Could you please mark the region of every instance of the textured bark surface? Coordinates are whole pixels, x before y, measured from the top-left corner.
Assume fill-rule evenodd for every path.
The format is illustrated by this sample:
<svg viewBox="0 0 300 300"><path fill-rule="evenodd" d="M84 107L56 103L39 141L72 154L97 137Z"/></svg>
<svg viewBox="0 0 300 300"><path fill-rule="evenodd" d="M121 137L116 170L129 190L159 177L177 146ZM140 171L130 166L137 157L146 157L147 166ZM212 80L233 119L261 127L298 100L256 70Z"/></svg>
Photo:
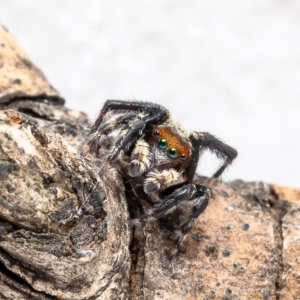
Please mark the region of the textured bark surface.
<svg viewBox="0 0 300 300"><path fill-rule="evenodd" d="M31 62L26 54L19 46L4 26L0 22L0 76L1 80L0 91L0 105L20 98L37 98L42 97L46 100L59 104L63 104L64 102L55 89L50 85L41 71Z"/></svg>
<svg viewBox="0 0 300 300"><path fill-rule="evenodd" d="M181 299L220 299L224 300L243 299L300 299L300 266L299 262L300 238L300 190L270 185L260 182L244 182L239 180L229 183L218 182L214 188L214 196L205 212L182 246L182 250L171 262L166 259L166 252L173 243L168 238L169 232L162 224L150 223L141 228L132 229L128 225L128 219L148 208L149 204L141 199L135 199L124 187L121 176L112 168L103 174L99 167L104 156L100 154L98 158L90 154L83 158L80 154L81 146L88 134L91 125L84 113L67 109L62 105L63 101L36 68L27 68L19 64L19 59L25 55L1 26L0 33L0 152L0 299ZM16 84L14 79L20 79L22 74L21 84ZM198 177L198 181L206 180Z"/></svg>

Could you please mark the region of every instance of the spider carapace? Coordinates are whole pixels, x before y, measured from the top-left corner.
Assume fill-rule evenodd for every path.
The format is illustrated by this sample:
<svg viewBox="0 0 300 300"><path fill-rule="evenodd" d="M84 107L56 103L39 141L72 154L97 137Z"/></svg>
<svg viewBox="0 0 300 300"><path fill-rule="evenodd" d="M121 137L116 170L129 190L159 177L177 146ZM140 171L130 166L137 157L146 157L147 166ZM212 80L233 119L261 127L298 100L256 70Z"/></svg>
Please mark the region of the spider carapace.
<svg viewBox="0 0 300 300"><path fill-rule="evenodd" d="M104 105L92 129L91 134L82 151L82 155L86 155L91 147L100 146L103 140L109 140L109 153L102 168L106 168L110 164L114 165L130 183L133 190L141 186L144 194L154 205L140 217L138 221L145 221L149 219L156 219L161 220L174 213L185 203L188 208L182 218L173 223L177 233L175 244L177 250L184 238L195 223L199 215L205 210L211 195L210 188L216 180L237 156L237 151L207 132L194 131L189 134L175 121L170 116L169 111L160 105L149 102L108 100ZM215 172L205 185L196 183L193 180L200 155L206 148L224 161L220 168ZM177 252L172 250L172 255Z"/></svg>

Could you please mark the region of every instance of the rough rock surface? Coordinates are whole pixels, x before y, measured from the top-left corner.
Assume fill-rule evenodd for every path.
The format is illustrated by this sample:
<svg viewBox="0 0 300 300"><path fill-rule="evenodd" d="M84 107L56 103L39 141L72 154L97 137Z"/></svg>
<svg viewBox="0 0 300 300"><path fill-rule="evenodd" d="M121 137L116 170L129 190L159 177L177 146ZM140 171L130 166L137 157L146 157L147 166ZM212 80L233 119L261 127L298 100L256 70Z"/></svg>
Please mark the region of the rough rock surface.
<svg viewBox="0 0 300 300"><path fill-rule="evenodd" d="M100 170L102 156L87 155L84 159L80 154L81 146L88 134L91 125L85 114L56 105L62 101L58 94L52 94L53 90L40 73L36 71L34 82L43 82L37 93L35 84L23 86L7 80L7 73L0 70L0 89L11 96L3 96L0 113L0 299L166 299L219 299L223 300L270 299L300 299L300 266L299 262L300 238L300 190L269 185L262 182L244 182L239 180L229 183L218 182L214 188L214 196L197 224L185 241L180 252L171 262L166 259L166 252L173 243L169 238L169 231L163 224L149 223L143 227L133 229L128 226L128 220L150 205L142 199L136 199L125 189L121 176L112 168L103 174ZM7 53L0 56L8 71L12 65L11 79L19 71L14 69L19 56ZM32 69L24 68L21 75L31 83ZM0 39L11 39L6 32L0 30ZM197 176L198 181L206 180Z"/></svg>

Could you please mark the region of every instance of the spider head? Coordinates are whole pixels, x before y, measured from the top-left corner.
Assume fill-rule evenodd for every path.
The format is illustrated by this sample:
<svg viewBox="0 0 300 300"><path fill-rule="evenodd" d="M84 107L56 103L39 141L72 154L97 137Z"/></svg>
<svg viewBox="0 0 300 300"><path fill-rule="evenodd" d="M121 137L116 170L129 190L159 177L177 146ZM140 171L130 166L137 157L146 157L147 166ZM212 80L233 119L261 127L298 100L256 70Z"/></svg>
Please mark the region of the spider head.
<svg viewBox="0 0 300 300"><path fill-rule="evenodd" d="M161 168L171 167L179 171L183 170L189 163L191 159L192 150L192 146L188 138L187 138L181 133L176 129L168 125L163 124L153 128L148 139L148 143L154 150L157 165Z"/></svg>

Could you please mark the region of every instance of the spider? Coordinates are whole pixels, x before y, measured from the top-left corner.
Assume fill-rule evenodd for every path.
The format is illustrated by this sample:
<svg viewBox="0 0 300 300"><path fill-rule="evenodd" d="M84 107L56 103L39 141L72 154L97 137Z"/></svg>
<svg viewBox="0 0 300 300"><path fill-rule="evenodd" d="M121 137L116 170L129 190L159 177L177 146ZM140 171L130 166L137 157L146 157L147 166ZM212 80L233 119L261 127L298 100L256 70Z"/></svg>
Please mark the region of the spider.
<svg viewBox="0 0 300 300"><path fill-rule="evenodd" d="M128 179L134 191L138 186L154 205L140 217L138 221L146 221L150 219L161 220L170 215L174 215L178 208L185 203L188 204L184 217L176 221L176 235L174 247L178 249L187 234L193 226L201 213L206 209L211 195L210 188L237 156L237 151L207 132L199 132L195 131L188 134L178 123L171 119L169 111L160 105L149 102L113 100L107 100L104 105L92 129L91 134L83 148L82 155L86 155L92 147L99 145L103 139L110 139L110 147L106 162L101 168L105 169L110 164L115 164L123 176ZM208 181L207 185L194 183L193 180L200 155L206 148L225 161Z"/></svg>

